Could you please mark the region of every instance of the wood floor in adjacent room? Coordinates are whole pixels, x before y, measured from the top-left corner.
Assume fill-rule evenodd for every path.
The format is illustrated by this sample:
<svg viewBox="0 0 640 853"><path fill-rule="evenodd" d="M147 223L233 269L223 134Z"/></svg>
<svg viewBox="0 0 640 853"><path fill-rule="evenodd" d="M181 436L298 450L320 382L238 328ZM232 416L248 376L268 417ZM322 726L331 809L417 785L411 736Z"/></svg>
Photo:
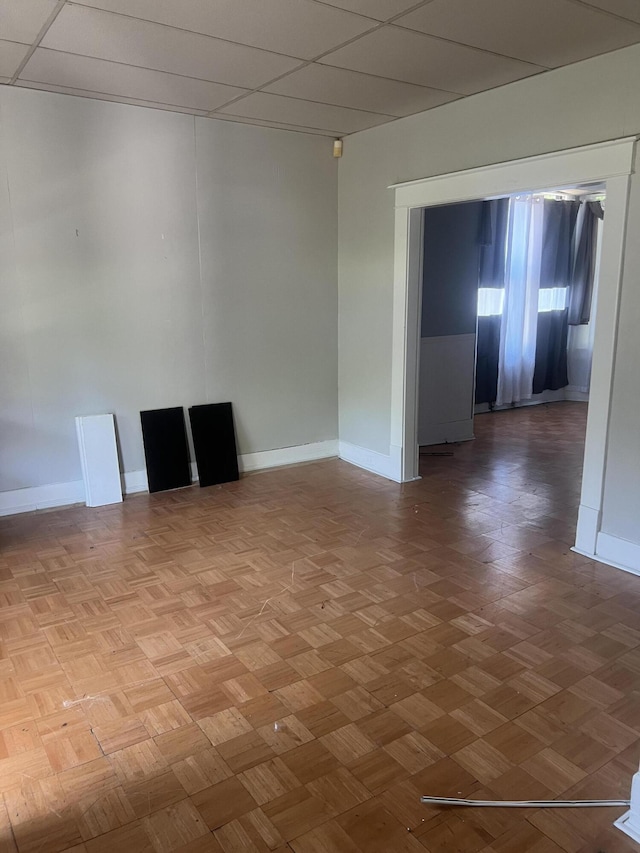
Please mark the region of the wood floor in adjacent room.
<svg viewBox="0 0 640 853"><path fill-rule="evenodd" d="M637 767L640 708L640 579L571 553L579 490L586 406L567 403L477 417L475 440L442 457L422 456L423 480L401 487L335 460L257 474L225 486L135 497L116 507L67 509L0 520L0 780L3 796L0 851L97 853L293 851L297 853L579 853L629 853L637 847L610 825L623 809L563 810L443 809L420 805L421 794L482 798L625 798Z"/></svg>

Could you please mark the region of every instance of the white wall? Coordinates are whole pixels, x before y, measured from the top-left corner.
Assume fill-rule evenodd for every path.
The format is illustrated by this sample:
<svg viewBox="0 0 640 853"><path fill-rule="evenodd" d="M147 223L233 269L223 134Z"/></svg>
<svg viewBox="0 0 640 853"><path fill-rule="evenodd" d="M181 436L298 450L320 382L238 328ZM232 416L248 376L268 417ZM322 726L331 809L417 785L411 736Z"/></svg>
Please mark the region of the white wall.
<svg viewBox="0 0 640 853"><path fill-rule="evenodd" d="M629 203L627 238L620 309L609 441L607 460L602 528L605 533L640 545L640 245L640 175L635 174ZM636 174L640 170L640 157L636 154ZM640 547L635 557L640 563Z"/></svg>
<svg viewBox="0 0 640 853"><path fill-rule="evenodd" d="M138 413L141 409L225 400L233 401L241 454L337 438L337 270L336 170L329 139L36 91L2 88L0 92L0 492L77 480L81 477L73 416L112 411L116 416L125 472L145 468Z"/></svg>
<svg viewBox="0 0 640 853"><path fill-rule="evenodd" d="M634 46L363 132L347 138L339 168L339 334L340 440L384 454L390 454L392 302L394 246L394 193L386 187L391 184L640 133L640 46ZM640 248L634 235L628 247L623 286L622 315L614 391L614 413L609 454L604 525L610 525L615 515L618 534L636 542L640 539L637 524L640 513L640 445L637 426L640 395L640 373L636 367L640 353L640 338L636 332L640 321ZM637 234L640 227L640 181L634 176L629 234Z"/></svg>
<svg viewBox="0 0 640 853"><path fill-rule="evenodd" d="M209 400L233 399L242 452L260 451L337 437L337 171L329 140L288 132L269 132L242 124L202 119L197 121L198 194L205 328L206 395Z"/></svg>

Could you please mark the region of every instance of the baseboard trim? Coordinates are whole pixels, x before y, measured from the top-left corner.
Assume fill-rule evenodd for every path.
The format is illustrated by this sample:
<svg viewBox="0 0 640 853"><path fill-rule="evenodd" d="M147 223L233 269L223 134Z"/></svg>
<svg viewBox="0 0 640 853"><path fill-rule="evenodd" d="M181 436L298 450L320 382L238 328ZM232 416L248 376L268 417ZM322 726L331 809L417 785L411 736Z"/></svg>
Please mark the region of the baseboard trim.
<svg viewBox="0 0 640 853"><path fill-rule="evenodd" d="M319 460L338 456L338 439L334 439L312 443L239 455L239 468L241 472L248 472Z"/></svg>
<svg viewBox="0 0 640 853"><path fill-rule="evenodd" d="M121 475L123 492L124 495L130 495L149 491L146 470L140 470L125 472Z"/></svg>
<svg viewBox="0 0 640 853"><path fill-rule="evenodd" d="M565 390L564 400L568 401L589 403L589 394L588 390L576 387L577 388L567 387Z"/></svg>
<svg viewBox="0 0 640 853"><path fill-rule="evenodd" d="M342 460L368 471L379 475L395 482L402 482L401 448L393 445L390 448L390 454L386 455L360 446L354 445L344 441L339 441L339 456Z"/></svg>
<svg viewBox="0 0 640 853"><path fill-rule="evenodd" d="M582 548L577 545L571 548L572 551L600 563L640 577L640 546L607 534L599 533L597 539L597 549L595 553Z"/></svg>
<svg viewBox="0 0 640 853"><path fill-rule="evenodd" d="M595 558L615 567L636 575L640 575L640 545L600 531L597 538Z"/></svg>
<svg viewBox="0 0 640 853"><path fill-rule="evenodd" d="M47 485L10 491L0 492L0 516L4 516L35 511L39 509L59 507L85 502L85 484L81 481ZM335 439L308 444L239 455L239 468L241 472L249 472L334 457L338 457L338 440ZM142 469L126 472L121 475L123 492L126 496L149 491L146 470ZM197 463L191 463L192 482L198 482Z"/></svg>
<svg viewBox="0 0 640 853"><path fill-rule="evenodd" d="M334 458L338 456L338 441L336 439L264 451L238 455L238 466L241 473L246 473L329 458ZM147 475L145 470L124 473L124 491L127 495L148 491ZM192 483L197 483L199 480L196 462L190 462Z"/></svg>
<svg viewBox="0 0 640 853"><path fill-rule="evenodd" d="M9 491L0 492L0 516L6 516L79 503L85 504L85 489L83 480L54 484L48 484L40 486Z"/></svg>

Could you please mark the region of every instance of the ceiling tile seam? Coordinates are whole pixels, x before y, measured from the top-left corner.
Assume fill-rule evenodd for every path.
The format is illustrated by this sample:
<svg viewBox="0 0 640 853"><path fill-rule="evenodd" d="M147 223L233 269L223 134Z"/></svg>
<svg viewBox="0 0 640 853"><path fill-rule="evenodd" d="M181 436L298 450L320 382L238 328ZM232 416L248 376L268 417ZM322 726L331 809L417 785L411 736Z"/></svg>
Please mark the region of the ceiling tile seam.
<svg viewBox="0 0 640 853"><path fill-rule="evenodd" d="M41 83L34 81L18 81L14 88L24 88L30 91L38 91L104 101L129 106L138 106L144 108L162 110L201 118L221 120L300 133L328 138L336 136L337 132L328 128L314 128L307 125L297 125L289 123L273 121L230 114L221 114L213 116L206 110L193 107L187 107L180 104L174 105L159 101L100 92L87 89L77 89L63 85L58 88L73 91L57 91L51 87L59 84ZM390 121L396 121L397 117L390 116ZM28 86L24 83L33 84Z"/></svg>
<svg viewBox="0 0 640 853"><path fill-rule="evenodd" d="M599 13L604 16L610 18L629 24L640 29L640 22L634 20L612 11L593 4L587 0L568 0L573 4L590 10Z"/></svg>
<svg viewBox="0 0 640 853"><path fill-rule="evenodd" d="M304 61L300 66L285 72L245 93L234 98L212 111L212 113L236 102L244 99L250 95L261 91L265 88L297 72L342 48L354 43L362 38L387 26L387 22L379 22L377 26L344 42L338 47L330 49ZM369 76L410 85L421 85L397 79L379 75L367 74ZM431 86L421 86L424 88L464 97L464 93L450 91ZM414 8L429 4L433 0L426 0ZM404 12L394 16L390 20L400 16ZM328 63L320 63L334 68ZM352 73L366 73L356 71ZM341 69L349 71L351 69Z"/></svg>
<svg viewBox="0 0 640 853"><path fill-rule="evenodd" d="M153 66L145 65L135 65L93 55L74 52L57 50L47 47L42 47L43 50L52 51L71 56L76 56L92 60L96 60L102 62L107 62L135 69L145 70L193 80L197 80L235 88L244 89L247 95L253 93L256 89L249 89L245 86L240 86L236 84L205 78L200 78L168 71ZM312 62L312 60L307 61L303 61L291 71L273 78L269 78L263 85L267 85L280 79L281 77L293 72L299 70Z"/></svg>
<svg viewBox="0 0 640 853"><path fill-rule="evenodd" d="M396 116L392 114L363 109L355 107L346 107L342 105L329 103L303 98L298 98L294 96L282 95L275 93L260 93L253 94L265 94L283 98L301 103L306 103L340 109L349 112L363 113L374 116L391 119L401 118L404 116ZM226 105L220 105L209 112L218 112L226 107Z"/></svg>
<svg viewBox="0 0 640 853"><path fill-rule="evenodd" d="M211 110L202 110L207 114L216 112L229 105L250 95L261 91L266 87L314 63L316 60L309 60L294 69L268 81L259 87L252 89L225 82L176 73L145 66L132 65L114 60L50 48L39 49L66 56L92 60L135 70L149 71L153 73L188 80L244 90L242 94L234 97ZM428 86L359 71L350 71L346 69L337 69L377 80L383 80L413 87L417 89L450 95L457 99L464 97L465 93ZM112 92L90 89L82 89L64 84L32 78L23 74L15 82L18 86L20 82L36 83L41 86L62 86L80 91L89 91L98 94L111 95L115 97L120 97ZM288 95L278 95L282 97L288 97L298 100L355 110L388 116L388 113L382 113L357 107L345 107L344 105L307 98L298 98ZM151 103L165 103L141 99ZM405 116L394 116L399 119ZM184 106L177 103L175 106ZM336 66L325 66L332 68Z"/></svg>
<svg viewBox="0 0 640 853"><path fill-rule="evenodd" d="M252 45L245 42L241 42L175 26L161 22L140 18L120 12L114 12L110 10L100 9L70 0L62 0L69 6L75 6L113 16L142 22L154 26L185 33L250 49L302 62L314 60L307 58ZM371 20L372 26L362 33L331 48L332 51L349 44L355 39L359 38L375 30L385 23L366 18L367 21Z"/></svg>
<svg viewBox="0 0 640 853"><path fill-rule="evenodd" d="M63 92L62 94L71 94L74 92L84 92L90 94L123 99L124 98L130 101L139 101L148 104L156 104L175 109L197 110L199 114L206 116L212 111L205 108L201 108L184 104L172 104L165 101L158 101L148 98L140 98L130 95L122 95L107 91L103 91L98 89L85 89L75 86L22 78L14 85L20 89L20 83L29 83L39 87L56 86L70 91ZM21 88L35 88L31 86L25 86Z"/></svg>
<svg viewBox="0 0 640 853"><path fill-rule="evenodd" d="M85 54L59 50L55 48L43 47L38 47L41 50L66 56L75 57L97 61L128 68L146 71L150 71L154 73L199 82L207 83L250 91L245 87L206 78L194 77L190 75L180 74L176 72L163 70L146 66L133 65L115 60L103 58ZM20 79L32 82L45 82L43 81L29 80L29 78L21 77ZM63 85L53 83L51 85Z"/></svg>
<svg viewBox="0 0 640 853"><path fill-rule="evenodd" d="M207 38L254 49L292 59L300 59L301 64L293 69L266 81L260 85L251 89L245 89L244 93L229 100L211 112L213 112L241 100L256 92L261 91L264 87L272 84L318 60L330 55L335 52L382 28L391 25L386 22L378 22L368 30L340 44L309 59L305 59L267 50L242 43L220 38L202 33L171 26L166 24L147 20L106 10L97 10L105 14L135 20L141 20L147 23L178 31L187 32ZM51 20L47 22L46 29L41 33L32 47L21 63L11 82L14 84L30 58L49 27L59 12L68 0L60 0L60 6L52 16ZM427 38L435 38L448 43L457 44L472 50L482 53L492 53L492 52L437 37L437 36L428 35L414 30L409 30ZM81 3L68 2L69 6L76 6L87 9L93 9L95 12L95 7L91 7L85 6ZM166 71L148 66L130 66L133 67L142 67L163 73L171 73ZM408 13L406 9L403 12L391 17L388 21L392 21ZM82 54L70 54L74 55L87 56L87 58L101 59L101 57L92 57ZM426 2L419 4L415 8L420 6L426 5L433 0L426 0ZM533 63L525 63L539 68L543 68L546 66L537 66ZM410 28L403 27L398 27L406 32ZM465 93L451 92L451 94L459 94L463 95ZM219 83L222 85L234 85L229 83ZM62 53L67 53L67 51L59 51ZM502 56L499 54L492 54L497 56ZM408 82L399 80L396 82ZM219 81L207 81L210 82L221 82ZM393 78L382 78L385 79L395 79ZM437 88L435 87L424 87L427 88ZM246 88L237 86L236 88ZM186 75L176 75L179 76L188 76Z"/></svg>
<svg viewBox="0 0 640 853"><path fill-rule="evenodd" d="M6 39L0 37L0 43L13 44L18 45L22 47L30 47L31 43L27 42L23 42L17 41L13 39Z"/></svg>
<svg viewBox="0 0 640 853"><path fill-rule="evenodd" d="M349 39L336 46L313 57L308 59L297 57L266 50L262 48L254 48L250 45L242 43L215 37L189 30L183 30L169 25L118 13L107 10L97 10L105 13L134 20L141 20L147 23L155 24L166 28L189 33L220 41L224 41L230 44L234 44L238 46L247 47L291 59L297 59L301 64L292 69L267 80L258 86L251 89L246 89L246 87L235 87L245 89L244 93L229 100L216 109L217 110L241 100L280 80L289 75L300 70L316 61L318 59L342 47L347 46L360 38L385 26L385 22L375 22L373 26L368 30ZM80 3L69 2L69 5L81 6L82 8L95 10L95 7L86 6ZM162 70L148 66L130 66L133 67L142 67L149 70L160 71ZM86 56L88 58L101 59L101 57L73 53L72 55ZM234 85L228 83L224 84L220 85ZM59 51L63 53L69 53L66 51ZM106 62L112 60L102 60ZM181 77L187 75L177 75ZM427 3L432 0L426 0ZM24 61L22 68L26 63ZM172 72L163 72L167 74ZM216 111L212 109L211 113ZM190 78L193 79L201 79L199 78ZM211 82L219 82L217 81L208 81Z"/></svg>
<svg viewBox="0 0 640 853"><path fill-rule="evenodd" d="M258 93L273 94L280 94L278 93L264 92L265 87L269 86L314 63L316 60L306 63L293 71L281 75L273 80L269 81L254 89L234 98L210 111L209 116L228 106L245 99L250 95ZM377 75L357 71L352 73L361 74L375 79L417 87L426 91L431 91L453 96L452 100L458 100L469 95L465 93L450 91L431 86L424 86L420 84L409 83L405 80ZM344 69L337 66L332 66L328 65L325 67L334 68L339 70L352 71L349 69ZM300 98L296 98L298 100L309 101L312 99ZM342 106L342 105L326 103L329 106ZM342 107L346 109L360 109L353 107ZM548 70L541 68L539 73ZM326 102L310 101L314 103L324 103ZM406 116L398 116L394 118L402 118ZM290 96L282 95L282 97L296 97Z"/></svg>
<svg viewBox="0 0 640 853"><path fill-rule="evenodd" d="M251 126L264 127L292 132L304 133L310 135L321 136L325 138L330 138L335 135L334 131L328 130L316 130L302 126L288 125L287 123L271 121L262 119L247 119L246 117L221 114L216 116L204 115L195 117L211 120L227 121L233 123L247 124Z"/></svg>
<svg viewBox="0 0 640 853"><path fill-rule="evenodd" d="M241 100L256 92L261 91L264 87L272 84L320 59L330 55L335 52L384 27L392 25L390 23L412 10L406 10L388 19L388 22L377 22L369 29L364 32L357 35L326 51L320 53L311 58L306 59L263 49L265 48L257 48L247 44L217 37L206 34L171 26L160 22L151 21L120 13L112 12L108 10L97 10L105 14L137 20L141 20L147 23L178 31L187 32L207 38L254 49L292 59L299 59L301 64L293 69L266 81L253 89L248 89L242 94L226 102L215 110L217 110ZM480 53L487 53L497 56L501 55L475 47L429 35L414 30L410 30L427 38L435 38L448 43L457 44ZM73 2L69 2L68 5L81 7L87 9L93 9L95 12L95 7L86 6L81 3ZM416 5L414 8L429 4L433 0L425 0L425 2ZM131 66L134 67L144 67L153 70L161 71L163 69L158 69L147 66ZM543 69L546 67L530 63L525 63L534 67ZM464 93L452 92L449 94L458 94L463 95ZM408 30L409 28L403 27L399 28L403 30ZM28 58L22 64L23 68ZM220 85L234 85L228 83ZM408 82L399 80L395 82ZM437 89L437 87L424 87L431 88ZM516 60L522 62L527 62L523 60ZM512 57L502 57L510 59ZM83 54L73 54L76 55L85 55ZM393 78L383 78L386 79L395 79ZM212 82L220 82L218 81L209 81Z"/></svg>
<svg viewBox="0 0 640 853"><path fill-rule="evenodd" d="M570 63L565 63L560 66L545 66L538 62L533 62L514 55L506 54L483 48L479 48L466 42L458 41L434 34L404 26L400 22L396 22L391 25L399 29L421 35L454 45L493 55L498 58L506 59L523 63L537 67L544 70L550 70L583 61L583 59L576 60ZM583 58L588 59L603 54L599 53ZM636 28L638 28L640 37L640 24L636 24ZM633 23L625 19L620 19L627 23ZM579 2L579 0L569 0L569 2ZM596 11L595 7L588 7ZM621 48L612 48L613 51Z"/></svg>
<svg viewBox="0 0 640 853"><path fill-rule="evenodd" d="M128 98L132 100L139 100L149 104L160 104L169 107L198 110L208 117L237 101L245 98L250 94L258 93L271 94L275 96L306 103L310 103L374 115L392 119L402 118L415 114L414 112L397 115L390 113L353 106L347 106L329 101L321 101L311 98L302 98L295 96L278 93L247 91L243 95L227 101L212 109L200 108L183 103L172 104L165 101L158 101L147 98L138 98L128 95L120 95L112 91L91 88L87 89L76 86L31 78L23 74L15 84L28 83L43 87L52 86L59 86L63 88L79 92L85 92L118 98ZM452 95L455 100L465 96L461 93L447 92L443 90L437 90L415 84L407 84L426 91L438 91L444 94ZM153 71L168 76L178 76L185 79L225 86L230 85L211 81L188 77L181 75L174 75L170 72ZM113 62L123 67L136 69L140 66L133 66ZM60 51L55 52L70 56L79 56L81 55ZM388 78L382 78L375 75L364 75L395 82ZM109 60L101 60L99 61L112 62ZM415 112L426 111L420 109ZM243 88L235 86L232 88Z"/></svg>
<svg viewBox="0 0 640 853"><path fill-rule="evenodd" d="M48 30L66 4L66 0L58 0L56 5L43 25L19 65L11 79L9 85L14 85L20 74L46 34Z"/></svg>
<svg viewBox="0 0 640 853"><path fill-rule="evenodd" d="M346 131L336 130L324 127L312 125L300 125L300 127L307 127L320 131L322 130L337 136L349 135ZM249 117L243 116L234 116L234 114L227 113L226 115L234 117L245 119ZM206 118L213 118L218 116L207 115ZM398 120L394 117L389 117L391 121ZM282 124L290 124L287 122L282 122ZM388 123L386 122L382 122L381 124ZM264 121L268 121L268 119L264 119ZM367 127L362 129L368 129Z"/></svg>
<svg viewBox="0 0 640 853"><path fill-rule="evenodd" d="M431 3L434 0L420 0L420 1L400 12L397 12L381 20L373 18L371 18L379 23L387 23L403 15L405 15ZM327 0L313 0L311 1L330 8L337 9L342 9L342 7L333 4ZM353 14L357 14L363 17L370 17L359 12Z"/></svg>
<svg viewBox="0 0 640 853"><path fill-rule="evenodd" d="M434 34L404 26L397 22L392 22L384 26L390 27L421 36L474 51L478 53L487 54L494 57L526 64L545 70L551 70L552 66L545 66L538 63L534 63L529 60L484 48L480 48L462 41L458 41Z"/></svg>
<svg viewBox="0 0 640 853"><path fill-rule="evenodd" d="M401 118L405 116L398 116L392 114L375 110L358 107L350 107L326 101L321 101L310 98L304 98L296 96L272 92L254 92L251 94L265 94L280 98L285 98L293 101L297 101L303 103L309 103L323 106L327 106L350 111L363 113L390 118ZM215 108L209 112L216 112L224 108L228 105L224 104Z"/></svg>
<svg viewBox="0 0 640 853"><path fill-rule="evenodd" d="M301 65L289 71L284 72L252 89L244 94L236 97L215 109L217 110L244 99L250 95L261 91L267 86L272 85L292 74L299 71L315 62L320 58L327 55L338 48L332 48L331 50L323 52L310 59L302 61ZM363 36L375 31L386 25L380 21L376 26L364 33L354 37L343 43L340 47L344 47L358 40Z"/></svg>
<svg viewBox="0 0 640 853"><path fill-rule="evenodd" d="M324 2L324 0L307 0L315 5L321 6L326 9L332 9L337 11L346 12L366 19L376 23L384 23L387 19L382 20L375 18L368 14L360 12L351 12L351 10L345 9L343 7L337 6L329 2ZM431 0L426 0L426 2L431 2ZM421 2L419 5L423 5ZM413 11L412 7L411 11Z"/></svg>

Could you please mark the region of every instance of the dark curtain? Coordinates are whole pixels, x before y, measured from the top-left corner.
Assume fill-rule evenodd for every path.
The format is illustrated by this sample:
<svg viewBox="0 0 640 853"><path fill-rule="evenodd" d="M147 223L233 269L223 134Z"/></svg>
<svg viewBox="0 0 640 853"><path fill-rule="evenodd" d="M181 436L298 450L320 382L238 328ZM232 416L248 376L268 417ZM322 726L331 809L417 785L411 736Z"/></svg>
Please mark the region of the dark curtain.
<svg viewBox="0 0 640 853"><path fill-rule="evenodd" d="M567 309L560 311L546 311L538 313L535 366L533 385L533 393L538 394L546 390L557 390L568 385L567 360L568 312Z"/></svg>
<svg viewBox="0 0 640 853"><path fill-rule="evenodd" d="M585 325L589 323L590 318L595 270L598 220L604 218L604 211L600 202L589 202L581 204L576 226L575 243L575 259L570 280L570 293L568 317L568 325Z"/></svg>
<svg viewBox="0 0 640 853"><path fill-rule="evenodd" d="M567 287L571 279L573 256L573 239L579 204L573 201L563 201L544 199L544 213L540 284L540 288Z"/></svg>
<svg viewBox="0 0 640 853"><path fill-rule="evenodd" d="M505 288L507 227L509 206L509 197L482 202L483 206L481 221L479 283L479 287Z"/></svg>
<svg viewBox="0 0 640 853"><path fill-rule="evenodd" d="M545 390L557 390L568 385L567 360L568 324L588 323L592 296L597 228L597 220L604 215L600 203L581 204L574 201L545 200L540 282L542 287L571 287L569 309L538 313L535 369L532 392L537 395ZM480 241L481 245L479 287L505 287L505 265L509 198L484 202ZM494 403L497 395L497 386L501 317L478 317L475 403Z"/></svg>
<svg viewBox="0 0 640 853"><path fill-rule="evenodd" d="M501 316L483 316L478 318L477 335L476 376L475 399L475 404L488 403L494 403L497 396L498 368L500 339Z"/></svg>
<svg viewBox="0 0 640 853"><path fill-rule="evenodd" d="M509 197L483 202L480 239L480 255L478 285L483 288L504 288L506 275L506 252ZM475 398L476 403L494 403L497 395L498 365L499 356L501 317L497 316L478 317Z"/></svg>
<svg viewBox="0 0 640 853"><path fill-rule="evenodd" d="M577 201L562 201L545 199L544 207L543 239L540 278L540 288L565 288L570 285L574 264L576 226L580 205ZM568 313L566 309L562 311L546 311L538 314L535 369L533 383L533 394L539 394L546 390L557 390L568 385L567 357Z"/></svg>

